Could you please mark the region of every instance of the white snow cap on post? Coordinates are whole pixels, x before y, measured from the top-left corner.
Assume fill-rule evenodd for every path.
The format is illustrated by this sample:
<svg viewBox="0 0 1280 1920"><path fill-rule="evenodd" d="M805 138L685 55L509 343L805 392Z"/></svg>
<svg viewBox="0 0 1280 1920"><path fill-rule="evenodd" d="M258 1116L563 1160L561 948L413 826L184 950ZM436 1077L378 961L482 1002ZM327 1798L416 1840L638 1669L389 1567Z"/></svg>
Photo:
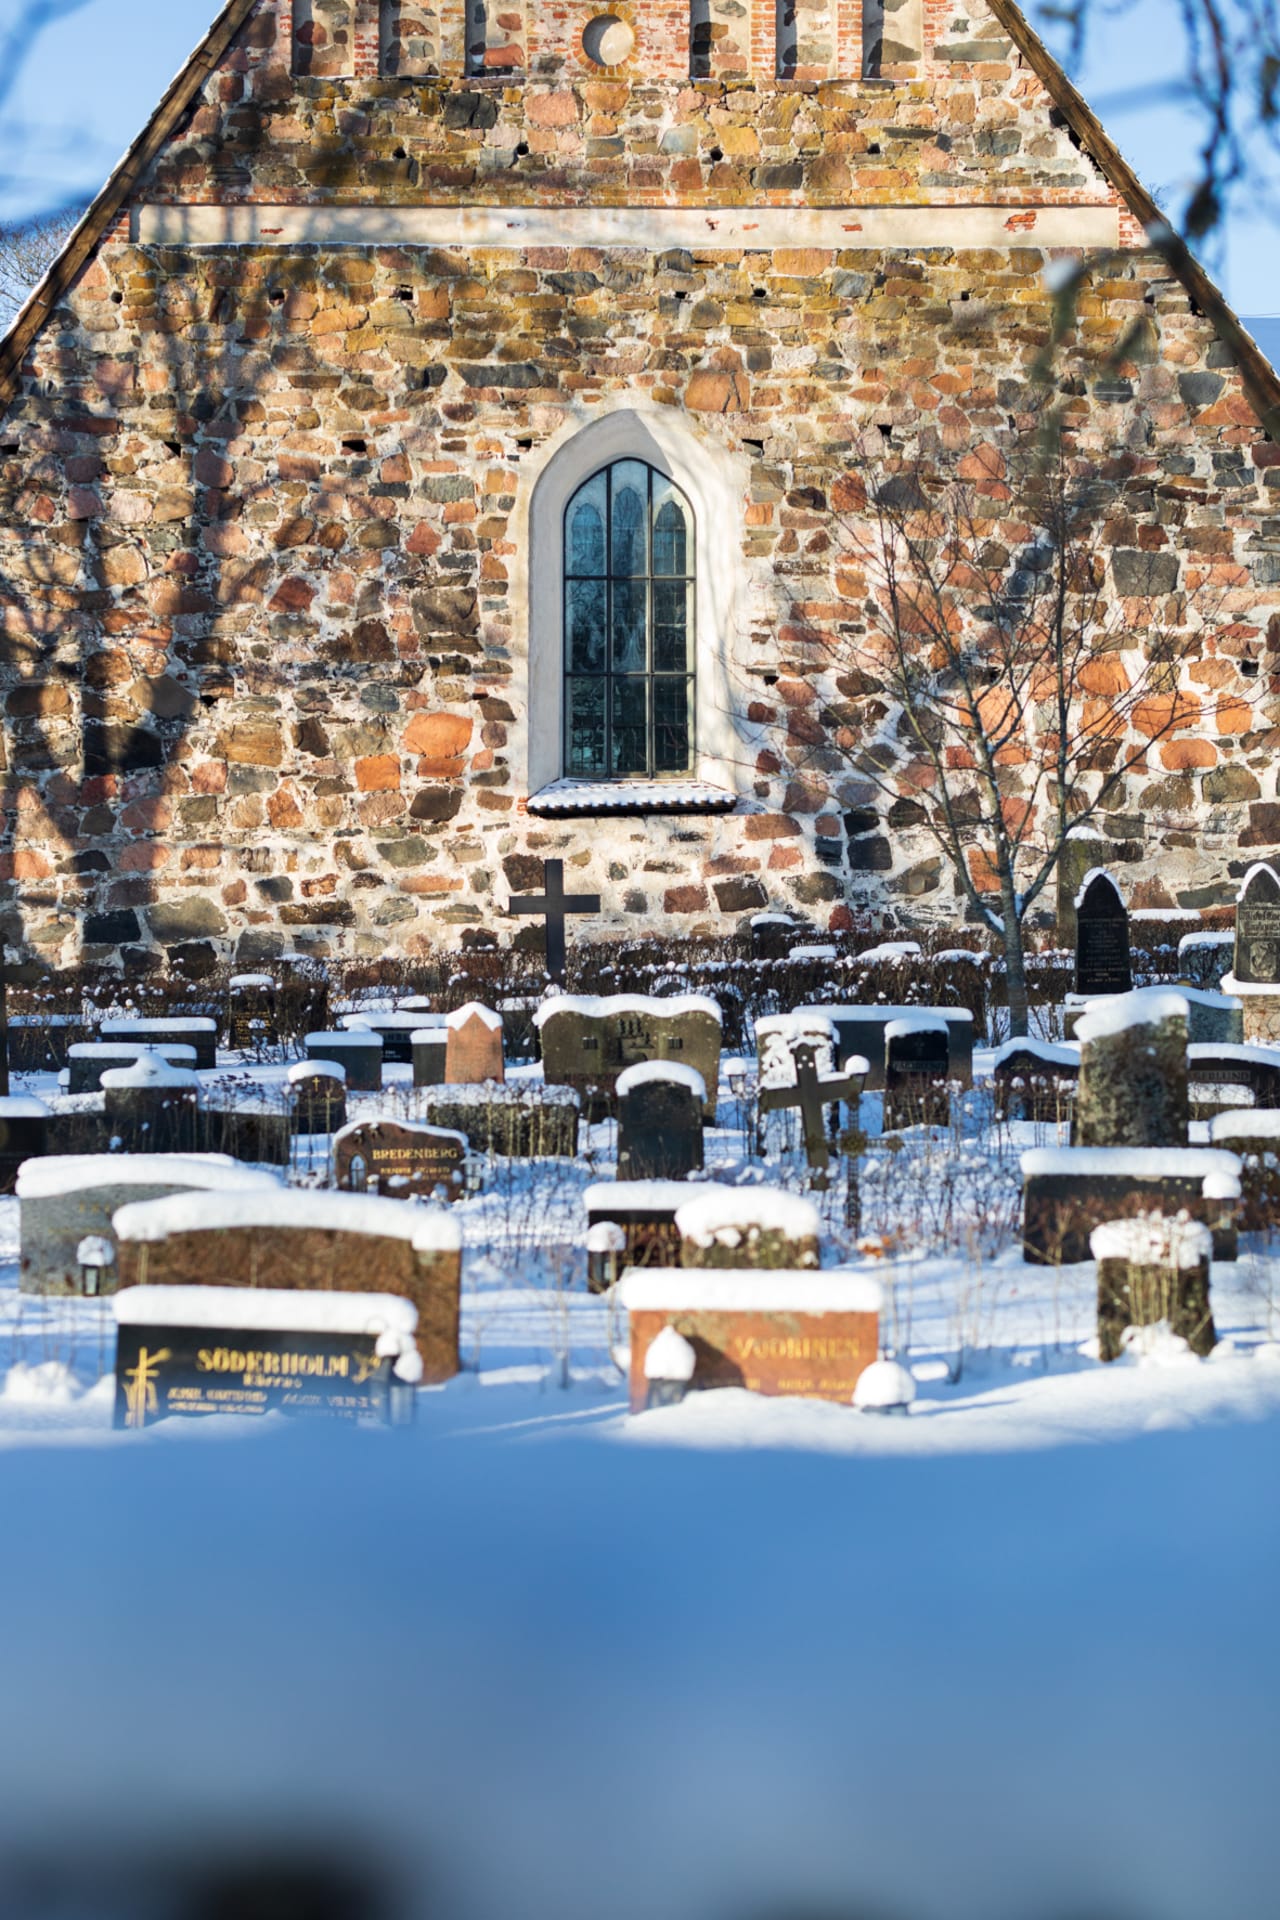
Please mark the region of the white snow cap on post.
<svg viewBox="0 0 1280 1920"><path fill-rule="evenodd" d="M1076 1039L1084 1046L1097 1039L1114 1036L1130 1028L1156 1024L1172 1018L1187 1019L1189 1014L1188 1000L1182 992L1160 987L1149 987L1089 1002L1085 1013L1076 1023Z"/></svg>
<svg viewBox="0 0 1280 1920"><path fill-rule="evenodd" d="M852 1399L853 1406L862 1411L887 1412L906 1411L916 1397L916 1382L907 1368L897 1361L890 1359L879 1359L863 1370L856 1383Z"/></svg>
<svg viewBox="0 0 1280 1920"><path fill-rule="evenodd" d="M500 1015L481 1003L472 1001L446 1014L444 1025L448 1028L455 1029L461 1027L473 1018L479 1018L485 1026L491 1030L501 1029L503 1023Z"/></svg>
<svg viewBox="0 0 1280 1920"><path fill-rule="evenodd" d="M627 1239L625 1230L619 1223L611 1221L599 1221L589 1227L586 1238L586 1247L589 1254L603 1255L623 1253L626 1249Z"/></svg>
<svg viewBox="0 0 1280 1920"><path fill-rule="evenodd" d="M654 1339L647 1350L644 1363L644 1372L647 1380L687 1382L692 1379L696 1365L696 1353L692 1345L672 1326L666 1326Z"/></svg>
<svg viewBox="0 0 1280 1920"><path fill-rule="evenodd" d="M639 1086L653 1082L663 1082L685 1086L699 1101L706 1101L705 1081L701 1073L685 1063L664 1061L645 1061L635 1063L620 1074L616 1082L616 1094L624 1096Z"/></svg>

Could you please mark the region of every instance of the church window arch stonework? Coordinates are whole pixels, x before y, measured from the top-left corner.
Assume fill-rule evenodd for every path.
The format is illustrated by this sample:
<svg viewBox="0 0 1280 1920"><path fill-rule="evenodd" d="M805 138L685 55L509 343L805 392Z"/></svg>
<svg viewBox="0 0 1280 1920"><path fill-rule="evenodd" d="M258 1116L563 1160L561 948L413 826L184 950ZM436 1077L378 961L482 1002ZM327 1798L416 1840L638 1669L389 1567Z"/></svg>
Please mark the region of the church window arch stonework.
<svg viewBox="0 0 1280 1920"><path fill-rule="evenodd" d="M617 460L593 473L572 496L565 509L563 558L564 772L575 779L657 778L689 772L694 734L696 547L693 508L677 482L642 460Z"/></svg>

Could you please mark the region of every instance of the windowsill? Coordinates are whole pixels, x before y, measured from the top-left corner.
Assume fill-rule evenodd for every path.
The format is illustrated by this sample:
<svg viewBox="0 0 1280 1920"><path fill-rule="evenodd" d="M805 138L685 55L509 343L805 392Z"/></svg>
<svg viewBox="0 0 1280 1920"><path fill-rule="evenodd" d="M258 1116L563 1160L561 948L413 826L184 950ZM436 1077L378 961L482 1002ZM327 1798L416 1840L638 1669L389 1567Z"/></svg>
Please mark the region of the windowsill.
<svg viewBox="0 0 1280 1920"><path fill-rule="evenodd" d="M527 801L528 812L534 816L583 817L595 815L704 814L729 812L737 805L734 793L696 779L590 781L562 778L540 789Z"/></svg>

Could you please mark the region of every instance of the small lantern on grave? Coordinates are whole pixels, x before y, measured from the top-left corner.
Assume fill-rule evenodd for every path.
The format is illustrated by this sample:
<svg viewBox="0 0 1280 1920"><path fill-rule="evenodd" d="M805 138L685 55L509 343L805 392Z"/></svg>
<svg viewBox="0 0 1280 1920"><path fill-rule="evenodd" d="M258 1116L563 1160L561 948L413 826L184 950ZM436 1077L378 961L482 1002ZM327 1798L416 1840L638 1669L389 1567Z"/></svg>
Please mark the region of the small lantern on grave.
<svg viewBox="0 0 1280 1920"><path fill-rule="evenodd" d="M691 1343L672 1326L667 1325L653 1340L645 1355L644 1370L647 1384L646 1409L680 1404L690 1388L696 1366L696 1353Z"/></svg>
<svg viewBox="0 0 1280 1920"><path fill-rule="evenodd" d="M880 1359L868 1366L857 1379L852 1399L853 1406L860 1412L906 1416L916 1395L916 1382L908 1369L895 1359Z"/></svg>
<svg viewBox="0 0 1280 1920"><path fill-rule="evenodd" d="M105 1292L104 1275L115 1266L115 1251L111 1240L103 1235L88 1234L81 1239L77 1248L77 1263L79 1267L82 1294L87 1297L95 1297Z"/></svg>
<svg viewBox="0 0 1280 1920"><path fill-rule="evenodd" d="M625 1229L616 1221L598 1221L589 1228L586 1242L588 1258L588 1288L594 1293L602 1293L616 1285L619 1275L619 1263L626 1250L627 1240Z"/></svg>

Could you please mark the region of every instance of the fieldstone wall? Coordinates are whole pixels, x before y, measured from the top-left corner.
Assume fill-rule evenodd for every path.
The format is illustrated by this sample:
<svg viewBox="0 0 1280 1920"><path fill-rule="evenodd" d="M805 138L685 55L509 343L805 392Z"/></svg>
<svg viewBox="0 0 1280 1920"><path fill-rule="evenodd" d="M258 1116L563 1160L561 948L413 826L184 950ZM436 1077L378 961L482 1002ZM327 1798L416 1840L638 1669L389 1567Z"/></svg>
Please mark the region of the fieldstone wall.
<svg viewBox="0 0 1280 1920"><path fill-rule="evenodd" d="M852 451L870 435L892 460L923 447L963 452L979 485L998 499L1012 445L1033 421L1031 373L1051 323L1035 209L1113 209L1116 197L1052 114L1047 95L977 9L925 8L925 59L912 79L775 82L762 67L762 9L752 8L749 81L691 84L687 10L635 16L636 54L618 73L589 69L563 8L527 8L504 33L526 33L529 83L465 78L462 18L403 8L414 68L442 59L444 79L388 76L390 33L375 7L313 3L308 42L286 6L263 5L29 356L20 393L0 423L0 692L4 714L0 935L53 963L109 955L266 960L287 947L343 955L420 952L494 918L554 854L604 903L604 923L722 928L760 908L799 908L836 930L862 905L944 921L960 913L955 886L920 827L911 767L887 809L853 764L878 703L844 656L866 591L842 530L862 509ZM1262 435L1229 356L1121 211L1121 250L1097 257L1056 370L1078 445L1111 498L1104 543L1111 603L1129 629L1198 620L1196 594L1211 594L1214 618L1186 678L1185 723L1157 742L1106 820L1107 856L1133 907L1225 902L1247 863L1280 844L1271 707L1258 702L1280 645L1280 452ZM567 430L621 407L682 421L690 444L744 461L740 540L715 561L735 578L742 630L723 637L732 717L734 813L558 821L529 815L527 521L532 484ZM642 244L331 244L323 220L334 203L373 210L652 207ZM990 246L861 245L775 247L716 242L716 208L972 208L1009 206ZM146 212L195 203L315 210L315 239L239 245L142 242ZM707 212L705 240L664 244L664 209ZM1081 688L1082 704L1116 690L1105 659ZM327 69L346 21L354 36L348 74ZM840 10L831 61L860 59Z"/></svg>

